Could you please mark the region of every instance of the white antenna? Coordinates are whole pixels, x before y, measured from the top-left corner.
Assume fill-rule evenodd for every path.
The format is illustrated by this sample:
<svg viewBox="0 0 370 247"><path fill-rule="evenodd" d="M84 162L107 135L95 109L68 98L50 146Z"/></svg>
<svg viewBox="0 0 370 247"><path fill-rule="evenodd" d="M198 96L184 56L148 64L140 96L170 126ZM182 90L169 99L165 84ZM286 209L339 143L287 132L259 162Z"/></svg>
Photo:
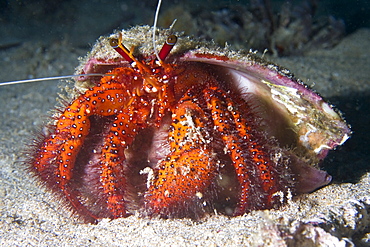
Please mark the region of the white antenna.
<svg viewBox="0 0 370 247"><path fill-rule="evenodd" d="M153 40L153 46L154 52L159 62L160 60L161 62L160 56L159 58L158 52L156 48L155 36L157 23L158 19L159 12L162 0L159 0L158 2L156 11L154 19L153 30L153 37L152 42Z"/></svg>
<svg viewBox="0 0 370 247"><path fill-rule="evenodd" d="M0 86L12 85L16 84L20 84L32 82L46 81L53 80L65 79L70 78L82 76L115 76L112 74L106 74L90 73L92 74L87 74L69 75L61 76L47 77L43 78L29 79L13 81L4 82L0 82Z"/></svg>

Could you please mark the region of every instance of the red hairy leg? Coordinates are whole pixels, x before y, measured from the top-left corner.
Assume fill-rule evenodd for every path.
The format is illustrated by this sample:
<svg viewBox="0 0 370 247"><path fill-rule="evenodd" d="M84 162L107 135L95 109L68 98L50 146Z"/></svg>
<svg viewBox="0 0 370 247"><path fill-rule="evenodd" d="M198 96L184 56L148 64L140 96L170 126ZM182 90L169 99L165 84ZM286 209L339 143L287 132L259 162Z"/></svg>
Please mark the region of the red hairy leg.
<svg viewBox="0 0 370 247"><path fill-rule="evenodd" d="M217 87L211 87L204 90L208 107L211 111L216 130L220 132L235 169L240 186L239 202L234 215L241 215L253 209L256 204L260 207L267 208L271 208L274 201L273 197L277 190L278 174L274 172L276 164L269 158L271 154L267 152L263 146L265 142L263 136L257 137L253 135L253 128L256 124L254 119L250 120L246 119L246 115L241 115L238 110L235 103L227 97L226 93Z"/></svg>
<svg viewBox="0 0 370 247"><path fill-rule="evenodd" d="M62 193L67 200L71 205L73 210L83 217L86 222L95 223L97 218L83 204L79 198L80 195L75 188L71 188L69 183L73 176L73 172L76 158L90 130L90 123L89 116L96 114L103 116L109 116L115 114L121 110L127 101L127 97L126 88L120 83L113 83L107 81L89 90L80 96L70 104L58 119L55 132L47 138L37 152L37 154L32 162L32 167L39 178L56 193Z"/></svg>
<svg viewBox="0 0 370 247"><path fill-rule="evenodd" d="M184 97L173 112L169 136L171 152L164 160L162 160L155 171L154 178L148 178L149 180L153 179L149 188L145 196L145 204L146 208L150 214L172 217L179 217L192 213L196 214L203 202L203 194L209 186L217 173L217 164L214 160L212 150L209 149L207 141L210 138L204 130L204 113L200 107L191 102L191 98Z"/></svg>
<svg viewBox="0 0 370 247"><path fill-rule="evenodd" d="M116 117L113 123L108 135L105 139L102 151L102 155L100 163L99 162L101 171L100 180L103 190L103 194L107 196L107 206L111 213L113 218L123 217L127 216L125 205L125 192L127 188L126 180L127 174L124 174L125 170L125 162L126 160L124 152L125 148L129 146L133 141L139 130L140 130L146 127L146 120L150 112L150 107L144 107L142 103L140 107L135 107L135 101L131 106L125 109ZM135 109L141 109L139 111Z"/></svg>

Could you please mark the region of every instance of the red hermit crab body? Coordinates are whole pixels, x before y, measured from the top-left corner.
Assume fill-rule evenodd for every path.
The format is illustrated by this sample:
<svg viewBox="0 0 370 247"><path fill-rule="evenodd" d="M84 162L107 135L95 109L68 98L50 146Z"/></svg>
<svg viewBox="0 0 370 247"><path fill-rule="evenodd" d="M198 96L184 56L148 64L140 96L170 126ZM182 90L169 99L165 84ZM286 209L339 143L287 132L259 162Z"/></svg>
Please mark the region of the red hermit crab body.
<svg viewBox="0 0 370 247"><path fill-rule="evenodd" d="M339 115L317 95L299 83L287 72L270 63L265 62L249 54L242 58L241 54L215 48L208 50L196 49L205 44L183 36L178 48L169 54L176 37L170 36L158 56L141 50L127 50L122 44L135 37L145 36L151 29L147 27L137 27L100 40L78 71L80 73L108 73L101 78L81 77L77 82L75 96L62 112L56 115L55 123L50 126L52 133L43 138L29 162L34 173L61 198L86 222L92 222L105 217L114 218L125 217L138 211L143 215L169 217L199 217L202 213L215 210L232 215L240 215L255 209L269 209L284 202L289 193L308 192L330 182L330 176L314 167L326 156L327 151L342 143L348 138L350 131ZM169 30L164 30L160 32L162 39Z"/></svg>

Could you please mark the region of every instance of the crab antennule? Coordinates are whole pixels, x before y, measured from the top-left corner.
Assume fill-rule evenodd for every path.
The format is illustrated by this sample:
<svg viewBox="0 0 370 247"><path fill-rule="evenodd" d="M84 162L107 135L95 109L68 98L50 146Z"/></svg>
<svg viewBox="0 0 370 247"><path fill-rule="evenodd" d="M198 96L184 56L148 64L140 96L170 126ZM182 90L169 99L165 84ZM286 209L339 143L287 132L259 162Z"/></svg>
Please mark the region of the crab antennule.
<svg viewBox="0 0 370 247"><path fill-rule="evenodd" d="M173 35L170 35L166 40L166 41L160 51L158 55L161 61L165 59L168 55L176 43L177 41L177 36Z"/></svg>
<svg viewBox="0 0 370 247"><path fill-rule="evenodd" d="M130 57L129 53L130 54L129 50L121 43L119 39L115 38L111 38L110 40L110 44L112 47L114 49L123 57L129 62L131 63L135 61Z"/></svg>

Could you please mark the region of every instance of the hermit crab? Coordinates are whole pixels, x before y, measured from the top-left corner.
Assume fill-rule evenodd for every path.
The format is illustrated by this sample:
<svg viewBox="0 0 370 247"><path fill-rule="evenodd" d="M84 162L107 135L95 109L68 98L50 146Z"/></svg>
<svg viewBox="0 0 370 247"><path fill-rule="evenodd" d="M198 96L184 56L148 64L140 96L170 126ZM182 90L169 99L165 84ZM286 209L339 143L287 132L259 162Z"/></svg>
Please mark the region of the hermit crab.
<svg viewBox="0 0 370 247"><path fill-rule="evenodd" d="M207 213L216 212L236 216L255 210L274 208L284 203L294 194L310 192L331 182L331 176L319 169L319 165L330 150L343 143L349 138L350 130L340 114L319 96L298 80L287 70L260 58L254 52L238 52L218 47L211 42L200 41L166 29L157 30L155 45L164 44L157 55L151 39L152 28L148 26L138 26L126 31L117 31L108 37L101 37L76 71L75 85L63 107L55 113L44 136L36 141L28 162L28 167L42 183L64 201L68 207L85 222L95 223L102 218L117 218L137 214L149 217L159 216L165 218L187 217L198 218Z"/></svg>

